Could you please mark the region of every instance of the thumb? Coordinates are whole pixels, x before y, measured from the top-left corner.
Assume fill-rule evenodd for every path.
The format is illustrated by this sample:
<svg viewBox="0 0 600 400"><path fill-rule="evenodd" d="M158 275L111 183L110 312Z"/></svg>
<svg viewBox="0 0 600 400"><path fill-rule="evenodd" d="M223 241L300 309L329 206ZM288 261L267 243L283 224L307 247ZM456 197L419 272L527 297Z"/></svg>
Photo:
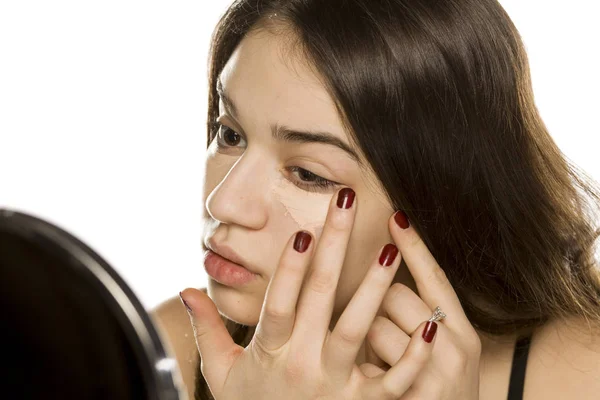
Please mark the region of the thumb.
<svg viewBox="0 0 600 400"><path fill-rule="evenodd" d="M201 359L201 371L213 393L220 393L226 378L236 358L238 351L244 349L235 343L227 330L223 321L214 303L205 292L190 287L179 293L180 297L188 312L194 330L196 343Z"/></svg>

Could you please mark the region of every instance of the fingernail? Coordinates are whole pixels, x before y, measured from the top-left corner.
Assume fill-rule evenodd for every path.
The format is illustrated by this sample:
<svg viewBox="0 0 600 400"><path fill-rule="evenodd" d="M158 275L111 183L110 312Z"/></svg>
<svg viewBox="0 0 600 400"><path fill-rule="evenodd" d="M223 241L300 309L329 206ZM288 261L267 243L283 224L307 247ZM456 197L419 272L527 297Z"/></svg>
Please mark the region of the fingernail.
<svg viewBox="0 0 600 400"><path fill-rule="evenodd" d="M339 208L348 209L351 207L354 201L355 197L355 192L350 188L342 188L344 189L340 190L338 194L337 205Z"/></svg>
<svg viewBox="0 0 600 400"><path fill-rule="evenodd" d="M410 225L409 220L406 214L401 210L398 210L394 215L395 222L403 229L407 229Z"/></svg>
<svg viewBox="0 0 600 400"><path fill-rule="evenodd" d="M181 290L179 293L179 296L181 300L186 308L189 314L190 313L191 315L192 311L192 310L188 303L184 300L181 294Z"/></svg>
<svg viewBox="0 0 600 400"><path fill-rule="evenodd" d="M422 336L426 343L431 343L436 333L437 329L437 323L433 321L428 321L424 328Z"/></svg>
<svg viewBox="0 0 600 400"><path fill-rule="evenodd" d="M380 255L379 260L380 265L385 266L389 266L392 264L396 257L398 253L398 251L397 247L393 244L386 244L382 250Z"/></svg>
<svg viewBox="0 0 600 400"><path fill-rule="evenodd" d="M302 253L306 251L310 244L311 240L311 235L308 233L304 231L300 231L296 234L293 247L297 252Z"/></svg>

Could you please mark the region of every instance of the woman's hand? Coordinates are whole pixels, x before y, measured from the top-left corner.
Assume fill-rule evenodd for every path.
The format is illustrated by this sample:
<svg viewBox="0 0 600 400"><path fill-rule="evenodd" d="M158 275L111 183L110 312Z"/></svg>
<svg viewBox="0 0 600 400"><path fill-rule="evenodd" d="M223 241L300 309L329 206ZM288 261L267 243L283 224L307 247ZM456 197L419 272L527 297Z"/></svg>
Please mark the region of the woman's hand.
<svg viewBox="0 0 600 400"><path fill-rule="evenodd" d="M306 251L300 253L296 235L290 239L267 289L258 324L251 342L244 348L234 343L211 299L201 291L187 288L182 294L191 309L190 314L202 363L200 368L216 400L230 400L243 398L262 399L318 399L339 400L419 398L432 399L477 399L479 339L465 316L459 301L440 268L410 228L403 232L390 217L390 230L395 241L401 249L423 297L420 307L412 310L412 305L402 304L401 309L406 315L399 319L396 312L388 312L405 332L411 332L409 340L383 346L374 334L372 343L383 360L394 365L387 371L367 362L358 367L355 363L358 352L370 329L377 312L389 289L401 257L394 254L397 247L390 244L383 246L382 253L373 262L363 281L339 319L333 331L329 331L336 290L356 210L353 200L354 192L346 188L333 197L321 238L315 250L311 239ZM433 351L437 338L430 342L424 340L422 333L434 307L439 304L448 315L449 322L439 323L440 345ZM460 381L449 381L460 361L465 374ZM439 392L439 388L458 384L459 388L451 393ZM439 397L448 395L459 397Z"/></svg>
<svg viewBox="0 0 600 400"><path fill-rule="evenodd" d="M409 226L406 230L399 227L409 225L402 212L397 212L394 217L398 224L390 224L390 230L395 241L416 284L419 295L408 287L400 283L394 283L389 289L383 301L383 310L386 316L377 316L367 336L367 342L376 355L374 363L380 365L380 359L390 366L396 365L404 355L415 332L421 327L421 321L430 318L437 305L449 316L439 324L436 344L430 360L420 372L410 387L400 398L404 400L462 399L470 400L479 398L479 365L481 349L481 343L478 335L466 317L457 297L445 274L416 232ZM368 377L376 376L386 371L387 367L368 367L363 370Z"/></svg>

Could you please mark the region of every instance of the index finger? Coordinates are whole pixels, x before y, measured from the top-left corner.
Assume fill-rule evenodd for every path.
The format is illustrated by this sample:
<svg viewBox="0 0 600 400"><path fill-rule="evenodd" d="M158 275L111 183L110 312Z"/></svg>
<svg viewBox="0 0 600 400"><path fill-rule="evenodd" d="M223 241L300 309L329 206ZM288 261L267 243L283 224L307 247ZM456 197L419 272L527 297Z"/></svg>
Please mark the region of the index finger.
<svg viewBox="0 0 600 400"><path fill-rule="evenodd" d="M389 226L390 232L416 284L419 296L433 311L438 305L448 316L448 321L444 320L445 324L450 326L456 323L470 323L466 316L454 289L448 280L445 273L420 237L410 224L404 212L399 210L389 219Z"/></svg>

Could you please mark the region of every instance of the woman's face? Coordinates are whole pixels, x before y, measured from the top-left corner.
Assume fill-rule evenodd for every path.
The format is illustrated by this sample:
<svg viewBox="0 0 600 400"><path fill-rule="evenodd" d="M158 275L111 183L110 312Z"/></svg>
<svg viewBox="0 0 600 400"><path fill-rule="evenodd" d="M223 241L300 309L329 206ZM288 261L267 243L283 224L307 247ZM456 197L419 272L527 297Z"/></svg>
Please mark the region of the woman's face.
<svg viewBox="0 0 600 400"><path fill-rule="evenodd" d="M310 69L293 59L283 60L285 41L264 30L246 35L229 59L219 78L225 96L220 97L218 122L221 126L207 151L206 173L204 188L205 210L204 246L225 246L237 253L247 268L258 274L258 278L242 286L228 286L209 278L208 293L223 315L241 324L252 326L257 325L266 290L286 243L299 230L309 230L318 242L331 198L341 187L350 187L356 192L357 214L337 291L332 322L336 321L358 287L382 245L393 241L387 229L387 222L393 211L379 183L372 173L362 168L350 152L364 160L360 151L353 147L343 128L332 99ZM301 132L325 133L331 138L321 143L302 133L284 134L283 129ZM233 104L226 104L225 97Z"/></svg>

